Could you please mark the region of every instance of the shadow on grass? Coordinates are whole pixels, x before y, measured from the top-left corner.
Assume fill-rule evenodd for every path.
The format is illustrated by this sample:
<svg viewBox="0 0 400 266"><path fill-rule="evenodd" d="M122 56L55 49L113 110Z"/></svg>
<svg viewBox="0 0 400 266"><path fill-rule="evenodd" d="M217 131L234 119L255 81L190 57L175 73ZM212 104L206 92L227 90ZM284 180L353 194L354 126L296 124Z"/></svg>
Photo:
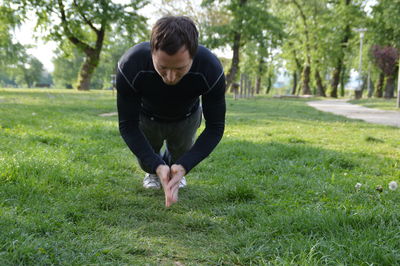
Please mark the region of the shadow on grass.
<svg viewBox="0 0 400 266"><path fill-rule="evenodd" d="M373 173L383 161L395 164L394 160L370 155L361 156L311 147L303 144L292 144L274 143L256 144L244 141L223 142L214 154L188 176L189 187L180 191L180 202L168 210L163 207L163 191L151 191L141 188L141 176L134 180L122 178L115 184L106 184L82 191L74 203L82 208L77 215L65 209L66 220L83 225L89 220L102 225L103 230L111 230L121 241L119 246L124 247L131 241L138 243L143 254L134 256L147 256L150 261L156 261L160 256L171 262L178 259L184 262L206 263L222 261L226 263L259 263L283 256L296 260L294 256L310 259L309 252L318 243L318 251L313 258L351 263L387 261L394 262L395 256L374 252L365 254L365 250L374 249L374 241L389 240L391 236L385 231L394 229L398 225L392 204L400 197L387 194L378 194L373 188L397 170L392 168L379 173ZM342 247L353 253L352 257L341 257ZM361 182L365 185L361 191L354 191L355 182ZM84 203L88 201L92 203L90 210ZM362 243L363 249L352 243ZM128 235L132 231L136 232L134 236ZM394 249L396 244L387 244ZM93 227L86 234L92 234ZM365 243L366 238L371 244Z"/></svg>
<svg viewBox="0 0 400 266"><path fill-rule="evenodd" d="M15 255L13 262L35 263L39 261L56 262L50 258L58 255L59 261L70 261L76 252L83 255L72 260L77 263L89 260L93 262L115 262L144 261L156 263L161 256L168 263L178 260L189 263L262 263L282 256L289 260L299 256L309 260L308 253L318 241L318 253L313 255L315 259L325 259L329 262L340 261L356 264L363 255L364 261L376 263L383 258L388 262L394 262L394 256L373 252L364 255L365 251L374 248L374 241L390 240L391 235L385 232L400 225L391 205L400 197L381 196L373 189L376 182L380 182L386 177L370 174L372 168L390 159L368 155L364 157L312 147L304 144L265 143L259 144L243 141L225 141L212 155L188 176L189 187L180 191L180 202L169 209L164 208L162 191L149 191L141 188L141 178L133 180L131 175L112 179L102 178L101 173L95 176L83 169L79 177L72 175L79 182L66 182L57 178L57 173L64 174L63 165L54 165L52 178L44 178L50 172L44 169L39 171L35 164L23 163L14 172L15 179L2 175L2 196L10 200L2 202L3 207L14 211L4 222L2 249ZM19 229L16 233L21 237L28 235L28 239L10 249L15 233L11 233L11 217L14 217ZM365 183L365 190L358 192L354 191L354 184L359 181ZM355 256L342 258L340 254L343 246ZM45 245L45 253L35 248L38 244ZM83 182L78 180L85 177L96 181ZM363 242L363 250L352 244ZM368 180L358 179L368 172ZM396 169L387 169L387 175L391 175ZM389 241L388 247L396 248ZM52 247L43 243L54 243ZM366 238L371 244L364 243Z"/></svg>
<svg viewBox="0 0 400 266"><path fill-rule="evenodd" d="M300 144L290 144L276 143L256 144L243 141L224 142L214 154L188 177L189 187L181 192L181 202L168 210L154 206L141 210L136 219L144 223L141 228L144 236L155 238L166 238L188 252L195 258L196 254L185 249L194 238L201 237L199 248L205 248L214 262L222 253L230 263L249 263L257 261L257 255L267 259L279 257L286 253L306 256L317 240L321 242L320 253L315 255L319 260L329 255L328 261L362 262L356 258L371 262L382 261L381 253L372 252L366 256L361 248L353 247L351 243L364 242L367 237L371 243L381 238L390 239L390 235L385 230L394 230L399 223L394 214L393 203L400 199L396 194L387 194L381 195L375 191L375 185L385 182L396 173L395 160L365 154L361 156L357 154L332 151ZM341 258L341 245L345 245L356 257ZM136 196L148 202L153 195L139 189ZM378 166L385 162L393 168L380 171ZM361 191L356 191L354 187L356 182L361 182L365 185ZM162 204L162 193L155 194L155 200ZM393 262L397 258L388 256L384 261ZM365 244L364 248L373 250L373 244ZM337 243L332 253L330 241ZM207 241L211 241L210 248L205 247ZM386 225L378 228L377 223Z"/></svg>

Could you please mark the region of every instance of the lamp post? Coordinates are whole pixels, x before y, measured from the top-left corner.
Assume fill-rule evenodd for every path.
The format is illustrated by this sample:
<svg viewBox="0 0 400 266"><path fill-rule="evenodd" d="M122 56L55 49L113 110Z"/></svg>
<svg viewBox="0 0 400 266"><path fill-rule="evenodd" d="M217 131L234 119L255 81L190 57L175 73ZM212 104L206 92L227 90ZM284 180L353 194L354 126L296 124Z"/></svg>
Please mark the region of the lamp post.
<svg viewBox="0 0 400 266"><path fill-rule="evenodd" d="M359 28L353 30L360 33L360 50L359 71L359 86L356 88L355 93L355 97L356 99L360 99L362 96L362 51L363 45L364 33L368 30L365 28Z"/></svg>

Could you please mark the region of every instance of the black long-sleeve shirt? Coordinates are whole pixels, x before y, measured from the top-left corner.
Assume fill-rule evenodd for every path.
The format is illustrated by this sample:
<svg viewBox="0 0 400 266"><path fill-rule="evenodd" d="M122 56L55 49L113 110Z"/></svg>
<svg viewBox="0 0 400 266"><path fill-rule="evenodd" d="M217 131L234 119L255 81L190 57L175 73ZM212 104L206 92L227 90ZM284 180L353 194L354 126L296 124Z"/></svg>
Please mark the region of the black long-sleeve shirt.
<svg viewBox="0 0 400 266"><path fill-rule="evenodd" d="M143 42L132 47L123 55L118 63L118 70L116 80L118 113L119 117L119 127L121 135L130 149L148 168L153 169L153 174L160 164L165 164L160 155L155 153L139 128L139 114L142 113L165 122L178 120L184 118L199 106L200 95L205 123L205 128L191 149L174 163L183 165L187 173L212 152L223 136L225 120L225 79L223 69L217 57L206 48L199 45L190 70L176 85L166 85L153 66L149 42Z"/></svg>

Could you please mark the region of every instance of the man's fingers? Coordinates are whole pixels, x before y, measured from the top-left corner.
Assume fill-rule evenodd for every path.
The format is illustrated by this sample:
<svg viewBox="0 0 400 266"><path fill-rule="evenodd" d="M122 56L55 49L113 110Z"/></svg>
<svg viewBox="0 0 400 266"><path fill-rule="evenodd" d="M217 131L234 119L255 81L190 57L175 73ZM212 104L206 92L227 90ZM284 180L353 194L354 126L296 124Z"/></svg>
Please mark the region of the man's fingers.
<svg viewBox="0 0 400 266"><path fill-rule="evenodd" d="M170 207L174 202L175 204L178 200L178 194L179 186L179 182L176 182L175 185L171 186L172 179L164 189L165 195L165 199L166 207Z"/></svg>
<svg viewBox="0 0 400 266"><path fill-rule="evenodd" d="M176 202L178 201L178 195L179 187L179 183L171 189L171 193L173 201Z"/></svg>
<svg viewBox="0 0 400 266"><path fill-rule="evenodd" d="M171 196L169 182L169 176L162 176L164 177L160 177L160 180L164 191L165 199L165 205L166 207L170 207L171 203Z"/></svg>
<svg viewBox="0 0 400 266"><path fill-rule="evenodd" d="M159 177L161 181L164 191L165 195L165 205L167 208L178 201L178 195L179 185L183 175L177 171L171 171L167 174Z"/></svg>
<svg viewBox="0 0 400 266"><path fill-rule="evenodd" d="M168 185L170 188L177 185L178 184L179 184L182 178L181 176L177 175L175 175L168 183Z"/></svg>
<svg viewBox="0 0 400 266"><path fill-rule="evenodd" d="M174 198L170 192L168 196L167 194L165 197L165 201L166 207L170 207L172 204L177 202L177 199Z"/></svg>

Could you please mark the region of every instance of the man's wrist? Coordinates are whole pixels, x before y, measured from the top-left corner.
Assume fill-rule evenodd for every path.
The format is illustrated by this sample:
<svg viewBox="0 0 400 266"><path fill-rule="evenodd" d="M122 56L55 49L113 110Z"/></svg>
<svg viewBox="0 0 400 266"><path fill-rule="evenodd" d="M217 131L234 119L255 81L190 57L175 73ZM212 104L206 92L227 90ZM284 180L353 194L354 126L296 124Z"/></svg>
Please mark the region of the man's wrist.
<svg viewBox="0 0 400 266"><path fill-rule="evenodd" d="M186 170L184 166L180 164L175 164L173 165L176 169L177 170L184 173L182 174L185 175L187 171Z"/></svg>
<svg viewBox="0 0 400 266"><path fill-rule="evenodd" d="M157 173L163 169L164 167L168 167L168 166L164 164L162 164L158 165L155 169L156 174Z"/></svg>

